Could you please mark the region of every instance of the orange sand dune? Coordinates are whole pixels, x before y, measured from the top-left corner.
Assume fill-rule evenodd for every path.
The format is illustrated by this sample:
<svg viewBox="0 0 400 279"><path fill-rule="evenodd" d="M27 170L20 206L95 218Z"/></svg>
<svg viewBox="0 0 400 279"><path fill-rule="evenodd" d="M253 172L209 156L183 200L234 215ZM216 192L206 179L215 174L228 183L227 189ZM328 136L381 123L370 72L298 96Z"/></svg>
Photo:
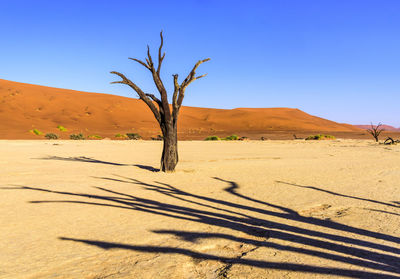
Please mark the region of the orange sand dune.
<svg viewBox="0 0 400 279"><path fill-rule="evenodd" d="M32 134L29 130L36 128L44 133L55 133L66 139L72 133L81 132L86 135L97 135L112 138L118 133L137 132L146 138L160 134L159 130L151 112L140 100L113 95L82 92L14 82L0 79L0 139L35 139L44 137ZM362 129L346 124L341 124L307 114L297 109L285 108L239 108L230 110L189 107L182 107L179 123L179 139L201 139L208 135L214 135L225 136L231 134L245 135L250 137L273 134L278 132L289 134L295 132L299 134L309 132L344 132L361 133ZM68 132L60 132L57 128L58 124L67 128Z"/></svg>

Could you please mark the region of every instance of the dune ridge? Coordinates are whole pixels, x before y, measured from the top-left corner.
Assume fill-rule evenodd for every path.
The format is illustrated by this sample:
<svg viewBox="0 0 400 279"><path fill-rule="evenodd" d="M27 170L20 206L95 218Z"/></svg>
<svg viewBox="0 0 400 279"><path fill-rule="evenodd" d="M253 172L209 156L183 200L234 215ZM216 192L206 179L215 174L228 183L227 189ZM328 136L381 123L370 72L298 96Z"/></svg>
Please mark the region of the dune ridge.
<svg viewBox="0 0 400 279"><path fill-rule="evenodd" d="M147 138L161 133L153 116L147 106L137 99L101 93L91 93L16 82L0 79L0 135L0 139L35 139L39 137L28 131L35 128L46 133L58 133L63 138L68 138L68 134L81 132L87 135L98 135L112 138L118 133L136 132ZM241 135L248 136L278 132L299 132L310 131L322 132L326 131L341 132L361 132L361 129L351 125L338 123L308 114L298 109L288 108L250 108L216 109L193 107L182 107L179 123L178 133L180 139L200 139L207 135L217 135L222 136L236 133ZM60 132L57 128L58 124L66 127L68 132Z"/></svg>
<svg viewBox="0 0 400 279"><path fill-rule="evenodd" d="M400 128L398 128L388 125L385 124L381 125L381 128L385 130L386 131L399 131L400 133ZM370 129L371 127L371 125L353 125L356 127L366 130L366 129Z"/></svg>

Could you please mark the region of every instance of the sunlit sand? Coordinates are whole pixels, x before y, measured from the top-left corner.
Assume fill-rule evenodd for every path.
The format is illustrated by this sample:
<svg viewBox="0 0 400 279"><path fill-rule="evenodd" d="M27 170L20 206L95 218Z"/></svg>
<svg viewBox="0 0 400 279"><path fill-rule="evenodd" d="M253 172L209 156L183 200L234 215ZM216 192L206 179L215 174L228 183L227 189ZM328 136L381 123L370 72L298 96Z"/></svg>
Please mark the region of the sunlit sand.
<svg viewBox="0 0 400 279"><path fill-rule="evenodd" d="M371 140L291 141L206 142L198 141L179 142L180 161L174 174L158 172L162 143L145 141L0 141L1 204L0 209L0 278L323 278L328 276L363 278L396 278L400 273L400 146L378 145Z"/></svg>

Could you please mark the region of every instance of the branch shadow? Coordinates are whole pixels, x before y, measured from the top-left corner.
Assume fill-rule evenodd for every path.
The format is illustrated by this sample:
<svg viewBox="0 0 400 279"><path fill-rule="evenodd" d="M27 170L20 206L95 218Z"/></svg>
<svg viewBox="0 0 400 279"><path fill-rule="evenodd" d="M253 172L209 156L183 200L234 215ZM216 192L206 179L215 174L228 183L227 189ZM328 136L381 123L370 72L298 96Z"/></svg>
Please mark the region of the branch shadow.
<svg viewBox="0 0 400 279"><path fill-rule="evenodd" d="M215 260L231 265L236 264L261 268L335 275L353 278L400 278L400 250L398 246L400 238L377 232L338 223L334 221L302 216L292 209L269 203L241 194L239 185L234 182L215 177L213 178L229 186L223 189L228 195L223 200L188 192L171 185L161 182L147 183L132 178L117 176L117 178L105 177L96 177L99 179L139 185L146 190L156 192L186 203L185 206L140 197L102 187L94 187L105 194L97 195L53 190L35 187L24 186L2 187L3 189L40 191L54 194L58 196L79 197L80 200L67 199L63 200L44 200L30 201L35 204L46 203L59 203L82 204L93 206L102 206L118 209L131 210L218 227L230 229L232 233L221 233L168 230L154 230L152 233L174 235L184 241L196 242L200 239L222 239L244 244L250 244L257 248L267 247L282 251L312 256L340 263L351 264L351 268L326 267L314 265L246 259L241 257L225 257L202 253L183 248L152 246L142 246L78 238L60 237L59 240L76 242L94 246L104 249L124 249L149 253L179 254L198 259ZM236 202L229 201L229 196L237 196L256 205L246 205ZM286 241L287 245L274 243L273 239ZM279 218L280 222L269 220L270 217ZM303 225L312 225L313 229L300 227ZM288 224L287 221L296 222L297 226ZM246 236L238 237L238 233L242 233ZM255 217L255 213L264 217ZM366 267L372 271L365 271Z"/></svg>
<svg viewBox="0 0 400 279"><path fill-rule="evenodd" d="M327 193L332 195L344 197L368 202L387 206L398 208L400 208L400 202L391 201L393 202L391 203L373 200L371 199L362 198L354 196L348 195L343 194L327 190L313 186L308 186L291 183L280 181L275 181L275 182L291 186L310 189Z"/></svg>
<svg viewBox="0 0 400 279"><path fill-rule="evenodd" d="M46 160L56 160L67 161L78 162L93 163L110 165L119 166L132 166L136 167L153 172L158 172L161 170L158 168L153 168L155 167L139 164L125 164L117 163L106 161L99 160L89 157L84 156L70 157L50 156L46 157L40 158L35 158L33 159Z"/></svg>

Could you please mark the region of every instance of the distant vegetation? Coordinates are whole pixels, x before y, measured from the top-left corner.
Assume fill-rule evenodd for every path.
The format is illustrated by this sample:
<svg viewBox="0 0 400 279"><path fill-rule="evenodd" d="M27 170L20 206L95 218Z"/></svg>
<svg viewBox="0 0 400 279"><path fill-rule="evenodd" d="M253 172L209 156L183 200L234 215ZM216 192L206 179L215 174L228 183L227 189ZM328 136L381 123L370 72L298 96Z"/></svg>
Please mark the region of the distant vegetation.
<svg viewBox="0 0 400 279"><path fill-rule="evenodd" d="M85 138L83 134L81 133L77 134L71 134L70 137L71 140L84 140Z"/></svg>
<svg viewBox="0 0 400 279"><path fill-rule="evenodd" d="M138 140L142 138L138 133L128 133L127 132L126 137L128 137L129 140Z"/></svg>
<svg viewBox="0 0 400 279"><path fill-rule="evenodd" d="M210 136L204 139L207 141L215 141L222 140L217 136Z"/></svg>
<svg viewBox="0 0 400 279"><path fill-rule="evenodd" d="M119 133L114 136L117 138L127 138L127 135L123 134L119 134Z"/></svg>
<svg viewBox="0 0 400 279"><path fill-rule="evenodd" d="M239 138L238 136L236 135L230 135L232 136L228 136L224 138L220 138L217 136L210 136L204 139L207 141L212 141L227 140L225 141L239 140ZM242 138L242 140L246 138L247 137L244 137L240 138L241 140Z"/></svg>
<svg viewBox="0 0 400 279"><path fill-rule="evenodd" d="M228 136L224 138L221 139L224 140L229 140L229 141L233 140L237 140L240 138L236 135L230 135L232 136Z"/></svg>
<svg viewBox="0 0 400 279"><path fill-rule="evenodd" d="M37 129L32 129L34 130L30 130L30 132L36 135L42 135L43 133Z"/></svg>
<svg viewBox="0 0 400 279"><path fill-rule="evenodd" d="M63 131L67 131L67 130L64 126L58 125L57 127L60 131L65 132Z"/></svg>
<svg viewBox="0 0 400 279"><path fill-rule="evenodd" d="M102 137L98 135L89 135L88 138L91 139L102 139Z"/></svg>
<svg viewBox="0 0 400 279"><path fill-rule="evenodd" d="M161 135L157 135L157 137L151 137L151 140L160 141L164 140L163 139L163 136Z"/></svg>
<svg viewBox="0 0 400 279"><path fill-rule="evenodd" d="M59 138L58 135L57 135L53 133L47 133L45 136L45 138L50 139L58 139Z"/></svg>
<svg viewBox="0 0 400 279"><path fill-rule="evenodd" d="M305 140L331 140L336 139L336 137L331 135L317 134L319 135L315 135L307 137Z"/></svg>

